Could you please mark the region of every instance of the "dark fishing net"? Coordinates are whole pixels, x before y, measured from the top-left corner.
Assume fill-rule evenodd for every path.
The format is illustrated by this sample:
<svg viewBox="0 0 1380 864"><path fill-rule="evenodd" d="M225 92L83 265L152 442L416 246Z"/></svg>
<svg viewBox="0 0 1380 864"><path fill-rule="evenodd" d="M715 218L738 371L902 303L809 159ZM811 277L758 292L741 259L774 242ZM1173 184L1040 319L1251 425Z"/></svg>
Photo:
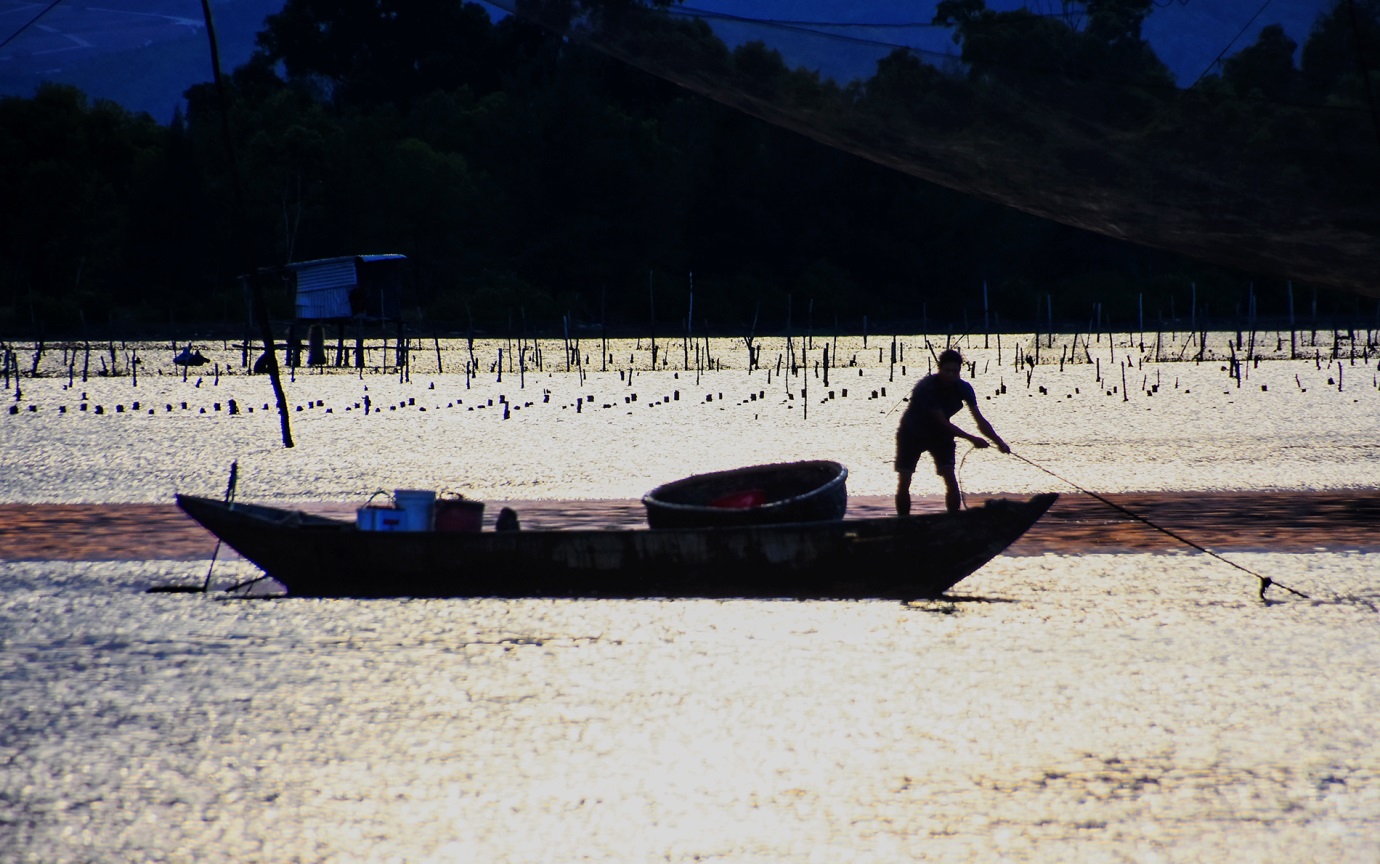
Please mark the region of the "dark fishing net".
<svg viewBox="0 0 1380 864"><path fill-rule="evenodd" d="M1072 226L1246 270L1380 297L1380 127L1373 96L1380 87L1380 0L1316 0L1316 17L1306 41L1267 26L1255 42L1226 54L1190 87L1179 84L1140 33L1156 9L1151 0L1064 3L1059 14L988 11L980 0L948 0L925 26L946 28L954 37L951 54L894 45L897 27L848 27L754 17L752 2L735 4L732 15L695 10L683 4L632 0L500 0L493 4L690 90L812 139L940 185Z"/></svg>

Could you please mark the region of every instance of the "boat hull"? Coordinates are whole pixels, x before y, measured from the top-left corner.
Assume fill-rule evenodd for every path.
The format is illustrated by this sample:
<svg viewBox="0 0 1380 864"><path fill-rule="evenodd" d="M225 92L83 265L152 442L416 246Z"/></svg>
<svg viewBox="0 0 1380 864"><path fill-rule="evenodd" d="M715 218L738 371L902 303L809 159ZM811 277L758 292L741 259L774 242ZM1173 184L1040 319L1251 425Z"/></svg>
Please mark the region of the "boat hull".
<svg viewBox="0 0 1380 864"><path fill-rule="evenodd" d="M274 508L179 495L178 504L189 515L298 597L478 597L912 599L938 596L1005 549L1038 520L1058 496L1046 493L1024 501L995 500L962 513L707 529L529 531L465 533L360 531L351 523Z"/></svg>

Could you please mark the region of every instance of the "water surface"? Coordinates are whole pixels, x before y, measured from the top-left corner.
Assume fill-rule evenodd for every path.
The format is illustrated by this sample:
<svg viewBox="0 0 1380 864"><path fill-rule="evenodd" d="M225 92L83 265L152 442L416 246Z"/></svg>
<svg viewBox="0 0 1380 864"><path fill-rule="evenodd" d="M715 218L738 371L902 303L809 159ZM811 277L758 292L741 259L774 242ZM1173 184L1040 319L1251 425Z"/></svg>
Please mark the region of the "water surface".
<svg viewBox="0 0 1380 864"><path fill-rule="evenodd" d="M1249 363L1238 382L1225 362L1157 363L1123 335L1115 346L1095 341L1083 362L1017 367L1012 343L970 350L981 408L1021 455L1099 493L1154 494L1177 529L1192 530L1194 500L1213 501L1216 530L1236 533L1230 559L1309 594L1305 601L1273 589L1262 603L1254 578L1205 555L1143 551L1070 554L1050 545L995 559L943 601L921 603L245 600L143 593L150 585L200 582L210 563L202 557L0 561L0 859L17 862L890 861L1373 861L1380 857L1379 555L1355 531L1339 541L1322 518L1292 526L1263 519L1311 489L1368 501L1380 482L1375 360L1367 355ZM287 384L297 447L282 450L265 378L239 375L238 352L202 347L226 367L183 378L148 346L140 379L51 376L23 382L18 414L0 414L0 498L11 515L32 504L166 505L174 491L222 495L230 461L240 461L240 497L348 510L382 487L452 488L488 500L538 500L554 525L575 498L628 503L656 484L695 471L792 458L835 458L850 466L850 492L884 509L898 401L925 366L924 342L908 336L902 363L841 338L828 385L813 370L823 340L814 340L805 377L775 374L776 339L749 375L741 341L710 344L725 370L651 369L647 343L615 343L609 371L551 371L560 343L545 342L543 371L491 371L499 343L479 344L480 376L463 374L464 342L446 343L439 374L415 355L410 382L382 372L301 373ZM1069 489L1046 472L988 450L965 455L960 478L973 495ZM216 564L217 583L255 574L235 559ZM938 479L920 472L916 492L938 493ZM1227 501L1254 501L1231 523ZM1297 552L1314 529L1319 551Z"/></svg>

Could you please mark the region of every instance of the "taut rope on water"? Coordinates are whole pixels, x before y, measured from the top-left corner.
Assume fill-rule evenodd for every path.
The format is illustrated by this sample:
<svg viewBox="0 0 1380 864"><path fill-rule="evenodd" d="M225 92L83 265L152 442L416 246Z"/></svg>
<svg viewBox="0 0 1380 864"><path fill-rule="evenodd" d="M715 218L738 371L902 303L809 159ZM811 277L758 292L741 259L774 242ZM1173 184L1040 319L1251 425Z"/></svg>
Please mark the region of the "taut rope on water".
<svg viewBox="0 0 1380 864"><path fill-rule="evenodd" d="M1264 601L1267 589L1274 585L1300 598L1310 599L1308 595L1253 571L1210 550L1169 529L1165 528L1138 514L1096 493L1084 488L1049 469L1013 451L1010 453L1017 458L1087 495L1131 518L1148 526L1192 548L1227 564L1259 580L1259 596Z"/></svg>

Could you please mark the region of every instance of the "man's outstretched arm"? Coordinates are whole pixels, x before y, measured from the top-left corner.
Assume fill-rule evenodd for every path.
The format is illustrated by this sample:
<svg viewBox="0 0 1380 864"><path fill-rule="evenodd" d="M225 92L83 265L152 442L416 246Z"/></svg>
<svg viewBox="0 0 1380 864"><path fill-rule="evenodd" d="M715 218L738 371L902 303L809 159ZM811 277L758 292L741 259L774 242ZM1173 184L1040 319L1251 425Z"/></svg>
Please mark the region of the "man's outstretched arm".
<svg viewBox="0 0 1380 864"><path fill-rule="evenodd" d="M1010 447L1006 443L995 431L989 422L975 404L970 404L970 410L980 431L997 446L1000 452L1005 453L1010 453Z"/></svg>

